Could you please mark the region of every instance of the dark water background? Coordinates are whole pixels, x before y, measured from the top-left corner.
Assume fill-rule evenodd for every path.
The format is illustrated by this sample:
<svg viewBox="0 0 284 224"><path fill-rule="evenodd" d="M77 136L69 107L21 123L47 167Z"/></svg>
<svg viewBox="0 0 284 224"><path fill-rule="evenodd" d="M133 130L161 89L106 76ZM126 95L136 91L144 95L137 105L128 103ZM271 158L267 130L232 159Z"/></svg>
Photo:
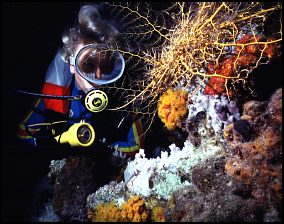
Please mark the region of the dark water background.
<svg viewBox="0 0 284 224"><path fill-rule="evenodd" d="M15 134L16 127L18 123L28 109L29 105L33 102L34 98L27 96L18 94L12 91L11 87L17 87L29 90L35 92L39 92L42 86L45 73L50 62L53 58L57 49L61 46L61 33L67 25L72 25L75 19L81 3L2 3L1 15L2 19L1 60L2 64L1 79L1 126L2 130L1 137L1 181L1 191L2 195L1 200L1 217L3 221L22 221L27 220L28 211L32 204L32 200L36 185L41 178L48 173L48 167L52 159L63 159L62 155L47 151L43 152L38 152L24 145L17 140ZM282 71L281 58L268 65L260 68L254 72L256 75L256 90L260 100L266 99L273 93L275 89L282 86ZM161 3L157 3L153 5L158 8Z"/></svg>
<svg viewBox="0 0 284 224"><path fill-rule="evenodd" d="M2 146L1 167L1 188L2 192L1 203L1 207L2 213L1 218L5 221L24 221L29 219L28 215L31 207L35 189L40 179L48 173L48 167L51 159L60 159L61 156L50 152L38 152L21 143L16 139L15 132L17 124L24 115L35 98L15 93L11 88L11 86L30 90L38 93L42 87L46 69L53 58L58 47L61 47L61 34L66 25L73 25L76 13L80 7L80 3L24 3L2 3L2 9L1 13L2 17L2 40L1 51L2 55L1 90L1 100L2 138L1 142Z"/></svg>

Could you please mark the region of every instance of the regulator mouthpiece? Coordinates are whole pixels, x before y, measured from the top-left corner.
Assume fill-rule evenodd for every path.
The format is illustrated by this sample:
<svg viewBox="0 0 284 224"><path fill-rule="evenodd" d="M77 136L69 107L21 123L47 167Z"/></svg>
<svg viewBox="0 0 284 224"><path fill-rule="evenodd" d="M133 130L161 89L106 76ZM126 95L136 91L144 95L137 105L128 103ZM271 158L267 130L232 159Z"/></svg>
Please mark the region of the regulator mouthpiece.
<svg viewBox="0 0 284 224"><path fill-rule="evenodd" d="M104 92L100 90L90 90L86 95L84 99L84 104L87 109L92 112L100 112L106 108L108 104L108 98L105 92Z"/></svg>

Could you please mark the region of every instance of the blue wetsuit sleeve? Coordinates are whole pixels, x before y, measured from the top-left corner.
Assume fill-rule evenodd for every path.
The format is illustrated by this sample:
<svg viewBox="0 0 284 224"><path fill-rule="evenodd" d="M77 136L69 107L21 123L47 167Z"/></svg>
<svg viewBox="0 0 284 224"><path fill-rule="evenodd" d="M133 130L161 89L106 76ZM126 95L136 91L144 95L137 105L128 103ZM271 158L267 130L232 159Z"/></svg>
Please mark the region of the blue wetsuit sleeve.
<svg viewBox="0 0 284 224"><path fill-rule="evenodd" d="M127 137L127 141L118 141L111 144L111 146L116 147L118 147L119 150L125 153L129 153L131 154L136 153L142 146L143 148L143 140L142 135L141 120L136 120L138 121L133 122L128 132Z"/></svg>
<svg viewBox="0 0 284 224"><path fill-rule="evenodd" d="M32 145L32 146L36 146L36 139L29 135L26 129L28 125L42 123L46 122L46 116L44 116L45 108L43 101L41 98L39 98L35 100L32 105L32 109L27 113L18 125L16 133L18 138Z"/></svg>
<svg viewBox="0 0 284 224"><path fill-rule="evenodd" d="M69 107L67 107L66 101L54 99L47 99L39 98L34 101L32 105L32 109L26 114L19 124L16 131L17 137L22 140L29 143L34 146L36 145L36 140L31 136L27 133L26 128L28 125L42 123L47 122L49 118L47 116L46 112L49 111L61 112L62 111L69 111ZM62 60L60 54L60 49L58 49L56 53L54 58L50 64L46 73L45 78L44 87L48 84L49 86L53 85L51 90L50 88L50 92L44 92L47 88L43 88L43 93L47 94L51 94L60 95L61 91L65 93L70 85L72 80L72 74L71 76L69 65ZM60 108L57 111L56 108ZM56 89L59 93L57 94Z"/></svg>

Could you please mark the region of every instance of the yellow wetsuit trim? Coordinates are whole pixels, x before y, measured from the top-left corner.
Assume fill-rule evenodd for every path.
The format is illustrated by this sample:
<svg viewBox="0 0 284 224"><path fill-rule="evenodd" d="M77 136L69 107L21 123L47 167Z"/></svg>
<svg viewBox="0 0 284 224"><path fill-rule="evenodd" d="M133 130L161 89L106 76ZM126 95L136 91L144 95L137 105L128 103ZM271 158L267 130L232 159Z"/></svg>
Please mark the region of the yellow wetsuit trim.
<svg viewBox="0 0 284 224"><path fill-rule="evenodd" d="M138 150L140 147L140 140L137 129L135 121L132 125L133 132L136 145L135 145L131 147L119 147L119 149L123 152L132 152Z"/></svg>
<svg viewBox="0 0 284 224"><path fill-rule="evenodd" d="M33 110L31 110L24 119L22 123L26 123L29 118L30 118L33 113ZM41 100L41 98L40 98L36 100L35 100L33 104L34 107L36 108L39 104Z"/></svg>

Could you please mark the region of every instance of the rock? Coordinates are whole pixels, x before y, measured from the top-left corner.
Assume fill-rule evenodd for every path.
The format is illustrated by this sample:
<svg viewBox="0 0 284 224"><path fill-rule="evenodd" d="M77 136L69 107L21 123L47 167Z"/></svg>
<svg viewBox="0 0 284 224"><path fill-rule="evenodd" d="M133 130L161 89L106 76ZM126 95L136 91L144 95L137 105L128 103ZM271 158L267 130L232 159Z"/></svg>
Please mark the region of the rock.
<svg viewBox="0 0 284 224"><path fill-rule="evenodd" d="M59 216L61 220L66 221L74 221L83 222L87 221L87 211L86 204L87 196L95 191L99 187L108 182L111 175L107 173L112 171L109 168L108 170L107 161L105 161L106 165L100 164L93 158L85 156L79 155L81 156L76 156L70 156L65 159L65 164L62 168L60 174L56 178L54 182L53 197L53 204L55 213Z"/></svg>

